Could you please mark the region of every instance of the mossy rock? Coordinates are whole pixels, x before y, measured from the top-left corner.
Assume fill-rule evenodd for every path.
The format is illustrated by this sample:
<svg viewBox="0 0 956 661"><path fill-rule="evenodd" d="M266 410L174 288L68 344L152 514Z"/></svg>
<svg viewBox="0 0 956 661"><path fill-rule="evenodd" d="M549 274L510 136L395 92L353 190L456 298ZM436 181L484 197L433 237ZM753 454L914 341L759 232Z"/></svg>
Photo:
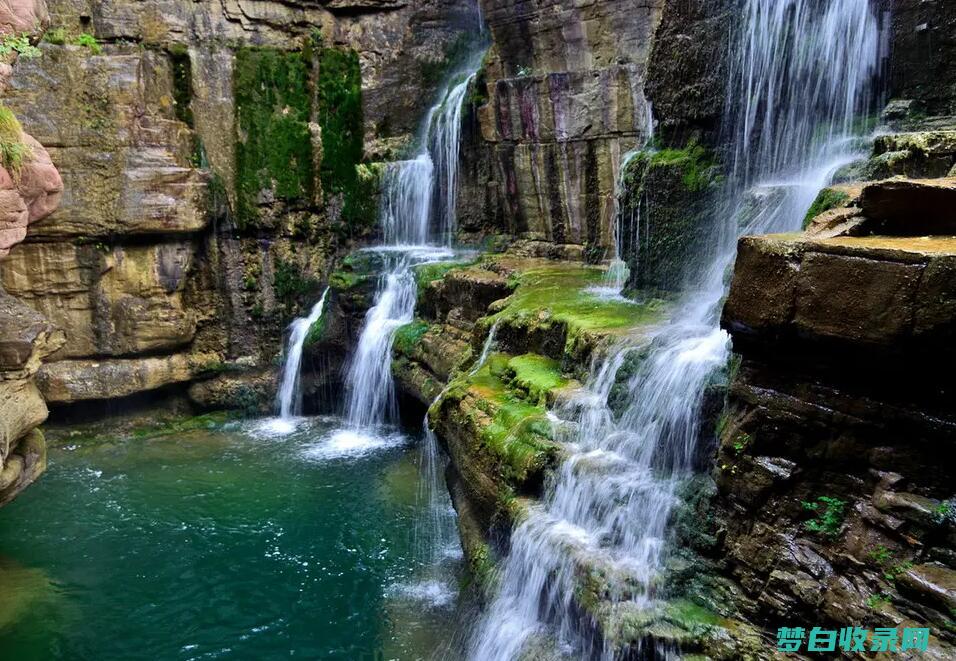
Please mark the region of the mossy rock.
<svg viewBox="0 0 956 661"><path fill-rule="evenodd" d="M235 184L236 218L240 228L259 225L262 219L261 206L273 200L302 205L312 203L314 187L314 161L309 123L312 113L311 63L299 51L282 51L272 48L242 47L236 50L233 81L236 119L236 169Z"/></svg>
<svg viewBox="0 0 956 661"><path fill-rule="evenodd" d="M828 187L823 189L819 193L805 216L802 225L803 229L807 229L814 218L827 211L844 206L851 200L851 196L845 191L835 188Z"/></svg>
<svg viewBox="0 0 956 661"><path fill-rule="evenodd" d="M545 470L555 464L557 447L553 440L553 430L543 405L528 400L526 392L512 386L510 382L514 372L509 366L512 357L505 354L492 354L481 368L474 373L461 374L451 382L442 398L433 404L429 414L432 419L450 423L457 429L468 430L467 448L463 448L483 473L492 477L500 484L502 501L509 495L509 489L522 494L540 487Z"/></svg>
<svg viewBox="0 0 956 661"><path fill-rule="evenodd" d="M421 320L417 320L400 327L395 331L393 343L393 347L396 352L405 355L413 355L415 350L415 346L420 342L422 338L429 329L429 324Z"/></svg>
<svg viewBox="0 0 956 661"><path fill-rule="evenodd" d="M631 333L662 320L667 309L665 301L653 299L640 303L619 299L602 298L591 290L603 283L604 271L593 267L557 264L536 267L517 273L513 279L514 293L491 308L494 313L479 322L485 333L491 325L498 323L498 338L502 347L515 353L537 353L561 361L565 367L587 365L590 353L596 345L613 337Z"/></svg>
<svg viewBox="0 0 956 661"><path fill-rule="evenodd" d="M628 264L631 273L628 285L630 289L674 291L679 290L686 280L695 276L701 266L697 257L712 240L715 224L714 211L722 177L712 151L692 141L683 147L641 151L629 160L622 175L622 192L620 198L622 257Z"/></svg>

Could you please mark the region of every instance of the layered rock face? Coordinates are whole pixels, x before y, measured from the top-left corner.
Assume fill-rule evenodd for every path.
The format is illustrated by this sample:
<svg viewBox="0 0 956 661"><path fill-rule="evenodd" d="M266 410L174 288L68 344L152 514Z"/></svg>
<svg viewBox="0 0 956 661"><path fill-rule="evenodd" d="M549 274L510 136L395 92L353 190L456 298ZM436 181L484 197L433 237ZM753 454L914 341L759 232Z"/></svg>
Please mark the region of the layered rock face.
<svg viewBox="0 0 956 661"><path fill-rule="evenodd" d="M327 2L231 4L179 2L109 2L93 6L68 0L56 0L50 5L51 28L40 48L42 56L18 63L9 82L5 103L49 150L66 184L59 210L32 228L26 241L0 267L0 279L9 293L48 317L69 339L49 360L38 381L48 400L59 404L118 397L213 377L216 382L193 390L197 404L214 406L225 401L215 393L234 386L243 391L234 401L271 400L263 382L277 352L285 323L317 298L331 262L342 248L374 231L377 214L374 159L386 157L407 143L445 70L459 34L478 20L470 3L439 0L413 6L403 2ZM24 235L26 219L39 219L55 207L58 190L41 165L55 173L40 148L19 183L23 204L11 206L10 221L0 227L0 250Z"/></svg>
<svg viewBox="0 0 956 661"><path fill-rule="evenodd" d="M604 259L614 241L615 187L621 155L647 139L651 114L644 87L653 35L661 16L662 0L638 5L625 2L573 3L560 0L531 3L487 0L481 3L493 43L475 82L473 114L465 136L462 193L459 206L459 223L463 230L478 232L493 227L499 231L561 244L580 245L590 260Z"/></svg>
<svg viewBox="0 0 956 661"><path fill-rule="evenodd" d="M951 480L956 461L952 445L956 424L952 403L956 289L956 228L951 211L956 198L953 180L891 180L845 188L841 201L815 219L808 234L742 238L733 282L722 318L743 361L730 388L728 413L722 422L716 472L719 513L728 568L750 599L750 616L770 626L930 626L934 635L930 658L950 658L953 652L952 620L956 582L956 503Z"/></svg>
<svg viewBox="0 0 956 661"><path fill-rule="evenodd" d="M43 434L37 427L47 419L48 410L33 379L43 359L56 351L64 342L64 337L43 316L6 293L0 285L0 505L7 503L42 473L46 466L46 447ZM35 138L24 132L14 115L5 107L0 107L3 116L0 136L4 161L0 165L0 270L10 252L27 234L28 225L42 220L55 210L60 201L63 183L46 150ZM41 2L6 2L0 9L0 34L5 39L12 35L31 35L38 38L48 21L46 6ZM4 55L0 68L0 97L5 92L17 53L12 51Z"/></svg>
<svg viewBox="0 0 956 661"><path fill-rule="evenodd" d="M13 298L0 292L0 505L7 503L42 473L46 466L46 447L42 432L37 427L47 419L47 407L33 379L42 359L63 344L65 338L37 313Z"/></svg>

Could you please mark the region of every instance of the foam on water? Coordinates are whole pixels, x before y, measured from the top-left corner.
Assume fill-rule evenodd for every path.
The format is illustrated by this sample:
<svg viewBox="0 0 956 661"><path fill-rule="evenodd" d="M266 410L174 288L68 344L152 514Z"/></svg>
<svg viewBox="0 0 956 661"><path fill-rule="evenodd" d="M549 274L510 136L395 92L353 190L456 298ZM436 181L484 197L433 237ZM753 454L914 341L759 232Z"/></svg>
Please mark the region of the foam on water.
<svg viewBox="0 0 956 661"><path fill-rule="evenodd" d="M397 432L378 434L363 430L338 429L302 449L302 455L307 458L324 460L349 458L350 459L360 458L372 453L400 447L408 442L407 436Z"/></svg>

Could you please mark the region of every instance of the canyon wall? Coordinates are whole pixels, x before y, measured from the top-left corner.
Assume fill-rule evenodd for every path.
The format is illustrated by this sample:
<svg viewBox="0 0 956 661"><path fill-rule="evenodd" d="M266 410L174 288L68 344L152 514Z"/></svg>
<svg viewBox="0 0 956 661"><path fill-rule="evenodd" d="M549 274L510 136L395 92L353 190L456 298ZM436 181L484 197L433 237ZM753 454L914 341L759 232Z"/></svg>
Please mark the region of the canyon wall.
<svg viewBox="0 0 956 661"><path fill-rule="evenodd" d="M651 110L644 91L653 36L661 18L663 0L635 4L621 1L578 3L561 0L543 0L539 2L482 0L482 7L492 43L475 81L463 139L462 184L459 199L459 223L462 230L480 234L498 232L550 243L574 245L577 253L594 262L610 256L614 246L615 186L622 154L648 139Z"/></svg>
<svg viewBox="0 0 956 661"><path fill-rule="evenodd" d="M285 324L317 299L332 262L342 250L372 235L377 229L376 162L402 153L477 17L471 3L445 0L411 4L400 0L312 2L88 2L53 0L37 58L21 59L11 71L3 102L48 149L64 180L61 205L45 219L31 208L32 229L0 267L0 280L9 294L43 315L68 338L40 366L37 383L47 402L63 411L98 410L68 406L161 390L165 394L186 393L200 406L264 410L271 406L274 366ZM4 252L15 233L22 240L26 225L20 219L0 229Z"/></svg>

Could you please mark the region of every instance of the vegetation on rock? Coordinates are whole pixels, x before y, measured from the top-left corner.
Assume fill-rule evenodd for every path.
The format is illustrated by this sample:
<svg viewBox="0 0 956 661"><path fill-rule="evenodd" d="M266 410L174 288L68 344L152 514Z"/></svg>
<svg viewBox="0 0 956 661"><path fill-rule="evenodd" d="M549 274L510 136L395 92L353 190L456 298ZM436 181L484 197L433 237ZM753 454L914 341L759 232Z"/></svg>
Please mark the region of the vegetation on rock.
<svg viewBox="0 0 956 661"><path fill-rule="evenodd" d="M343 236L359 234L373 225L377 219L378 170L362 166L364 147L361 72L356 51L331 48L320 48L317 53L318 71L316 87L317 116L322 138L322 160L320 175L323 192L326 198L337 195L341 196L341 211L336 230Z"/></svg>
<svg viewBox="0 0 956 661"><path fill-rule="evenodd" d="M5 106L0 105L0 162L16 181L18 180L24 163L32 157L33 152L29 145L23 141L23 132L20 123L12 111Z"/></svg>
<svg viewBox="0 0 956 661"><path fill-rule="evenodd" d="M824 188L817 196L804 218L802 228L806 229L814 218L825 212L845 205L850 199L850 195L843 191L832 188Z"/></svg>
<svg viewBox="0 0 956 661"><path fill-rule="evenodd" d="M299 51L286 52L268 48L243 47L236 50L233 86L236 110L235 175L236 218L240 227L257 225L260 216L259 205L270 197L289 203L309 203L313 193L313 154L309 125L312 109L309 64Z"/></svg>

